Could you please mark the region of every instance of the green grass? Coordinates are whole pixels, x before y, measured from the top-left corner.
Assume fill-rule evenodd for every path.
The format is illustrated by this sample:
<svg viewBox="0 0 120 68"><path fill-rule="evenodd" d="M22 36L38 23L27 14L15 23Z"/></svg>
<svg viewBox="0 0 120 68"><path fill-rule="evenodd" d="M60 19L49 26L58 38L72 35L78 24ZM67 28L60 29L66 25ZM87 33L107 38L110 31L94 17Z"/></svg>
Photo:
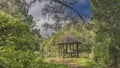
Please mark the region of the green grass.
<svg viewBox="0 0 120 68"><path fill-rule="evenodd" d="M57 63L66 64L66 61L68 65L69 64L82 67L83 68L106 68L101 64L99 64L94 61L94 60L87 58L49 58L44 60L46 61L44 62L52 63L50 62L55 63Z"/></svg>
<svg viewBox="0 0 120 68"><path fill-rule="evenodd" d="M72 63L77 65L80 66L84 67L85 68L105 68L100 64L96 63L94 60L86 58L82 58L76 59L77 58L73 59L73 62Z"/></svg>
<svg viewBox="0 0 120 68"><path fill-rule="evenodd" d="M41 63L40 64L40 68L69 68L67 65L54 63L49 63L43 62Z"/></svg>

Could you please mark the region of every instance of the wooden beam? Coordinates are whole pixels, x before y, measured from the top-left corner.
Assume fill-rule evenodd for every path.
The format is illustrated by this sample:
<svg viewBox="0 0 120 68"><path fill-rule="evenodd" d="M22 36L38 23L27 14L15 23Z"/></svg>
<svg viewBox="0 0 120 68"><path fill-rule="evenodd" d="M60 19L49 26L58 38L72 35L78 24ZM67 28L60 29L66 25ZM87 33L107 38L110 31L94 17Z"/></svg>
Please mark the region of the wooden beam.
<svg viewBox="0 0 120 68"><path fill-rule="evenodd" d="M80 44L76 43L77 55L78 58L79 56L79 45Z"/></svg>
<svg viewBox="0 0 120 68"><path fill-rule="evenodd" d="M64 51L65 47L65 43L63 46L63 57L65 57L65 49Z"/></svg>
<svg viewBox="0 0 120 68"><path fill-rule="evenodd" d="M75 57L75 53L74 48L75 50L74 45L73 43L73 45L73 57Z"/></svg>
<svg viewBox="0 0 120 68"><path fill-rule="evenodd" d="M70 57L72 57L72 44L70 44Z"/></svg>
<svg viewBox="0 0 120 68"><path fill-rule="evenodd" d="M68 45L66 43L66 55L68 58Z"/></svg>
<svg viewBox="0 0 120 68"><path fill-rule="evenodd" d="M59 52L59 56L61 56L61 48L59 44L58 46Z"/></svg>

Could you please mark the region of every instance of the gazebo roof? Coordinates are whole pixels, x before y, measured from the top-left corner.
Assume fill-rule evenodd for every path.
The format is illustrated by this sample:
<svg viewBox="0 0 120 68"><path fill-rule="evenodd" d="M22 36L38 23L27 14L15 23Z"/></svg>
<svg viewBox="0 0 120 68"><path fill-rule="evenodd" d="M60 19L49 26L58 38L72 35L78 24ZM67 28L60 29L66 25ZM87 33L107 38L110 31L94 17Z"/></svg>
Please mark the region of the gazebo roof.
<svg viewBox="0 0 120 68"><path fill-rule="evenodd" d="M76 39L69 35L68 35L64 37L57 43L58 45L63 44L67 44L76 43L80 43L79 40Z"/></svg>

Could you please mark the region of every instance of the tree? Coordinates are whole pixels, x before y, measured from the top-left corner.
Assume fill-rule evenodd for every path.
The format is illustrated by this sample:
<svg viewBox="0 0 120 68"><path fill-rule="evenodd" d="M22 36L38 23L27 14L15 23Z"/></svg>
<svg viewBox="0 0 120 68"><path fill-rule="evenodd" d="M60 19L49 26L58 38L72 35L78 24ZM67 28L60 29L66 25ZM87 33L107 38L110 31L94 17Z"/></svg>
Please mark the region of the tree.
<svg viewBox="0 0 120 68"><path fill-rule="evenodd" d="M1 43L0 41L0 46L15 46L16 48L16 50L24 50L28 49L35 50L37 47L38 49L39 44L39 40L36 36L32 35L31 31L29 30L29 26L18 19L15 18L10 15L5 13L1 11L0 12L0 39Z"/></svg>
<svg viewBox="0 0 120 68"><path fill-rule="evenodd" d="M120 20L120 16L119 13L120 7L119 9L120 5L119 6L120 2L119 0L114 0L108 1L106 0L102 1L98 0L100 1L94 1L92 0L92 4L94 5L94 14L95 20L96 18L99 22L98 23L98 31L96 32L97 36L96 38L96 42L100 44L98 45L96 45L96 49L95 51L100 55L96 55L96 58L103 60L102 62L106 64L109 68L119 68L120 58L119 59L120 55L120 46L119 42L120 38L119 36L120 32L120 27L119 29L120 22L119 24Z"/></svg>
<svg viewBox="0 0 120 68"><path fill-rule="evenodd" d="M28 15L28 10L30 9L26 8L26 7L24 3L23 4L23 0L1 0L0 3L0 10L4 11L4 12L8 13L13 16L13 17L18 18L23 21L29 24L30 26L34 23L33 18L31 15Z"/></svg>

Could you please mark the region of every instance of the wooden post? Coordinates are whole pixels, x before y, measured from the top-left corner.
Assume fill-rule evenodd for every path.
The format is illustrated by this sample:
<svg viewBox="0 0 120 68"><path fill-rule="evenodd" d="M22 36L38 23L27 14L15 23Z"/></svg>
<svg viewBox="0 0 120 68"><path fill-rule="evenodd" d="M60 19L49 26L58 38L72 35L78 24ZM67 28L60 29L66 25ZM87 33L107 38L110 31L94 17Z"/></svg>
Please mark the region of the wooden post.
<svg viewBox="0 0 120 68"><path fill-rule="evenodd" d="M68 57L70 57L70 44L68 44Z"/></svg>
<svg viewBox="0 0 120 68"><path fill-rule="evenodd" d="M68 57L68 47L66 43L66 57Z"/></svg>
<svg viewBox="0 0 120 68"><path fill-rule="evenodd" d="M73 45L73 58L75 55L74 51L75 53L74 48L74 43Z"/></svg>
<svg viewBox="0 0 120 68"><path fill-rule="evenodd" d="M61 49L60 45L58 45L59 51L59 56L61 56Z"/></svg>
<svg viewBox="0 0 120 68"><path fill-rule="evenodd" d="M61 53L63 57L63 45L61 45Z"/></svg>
<svg viewBox="0 0 120 68"><path fill-rule="evenodd" d="M78 58L79 56L79 47L78 43L76 43L77 55Z"/></svg>
<svg viewBox="0 0 120 68"><path fill-rule="evenodd" d="M73 56L73 44L71 44L72 49L71 54L72 52L72 58Z"/></svg>
<svg viewBox="0 0 120 68"><path fill-rule="evenodd" d="M64 43L63 46L63 57L65 57L65 52L64 48L66 47L64 47L65 45Z"/></svg>
<svg viewBox="0 0 120 68"><path fill-rule="evenodd" d="M61 45L59 45L59 49L60 53L59 53L61 57Z"/></svg>
<svg viewBox="0 0 120 68"><path fill-rule="evenodd" d="M72 57L72 45L70 43L70 57Z"/></svg>

